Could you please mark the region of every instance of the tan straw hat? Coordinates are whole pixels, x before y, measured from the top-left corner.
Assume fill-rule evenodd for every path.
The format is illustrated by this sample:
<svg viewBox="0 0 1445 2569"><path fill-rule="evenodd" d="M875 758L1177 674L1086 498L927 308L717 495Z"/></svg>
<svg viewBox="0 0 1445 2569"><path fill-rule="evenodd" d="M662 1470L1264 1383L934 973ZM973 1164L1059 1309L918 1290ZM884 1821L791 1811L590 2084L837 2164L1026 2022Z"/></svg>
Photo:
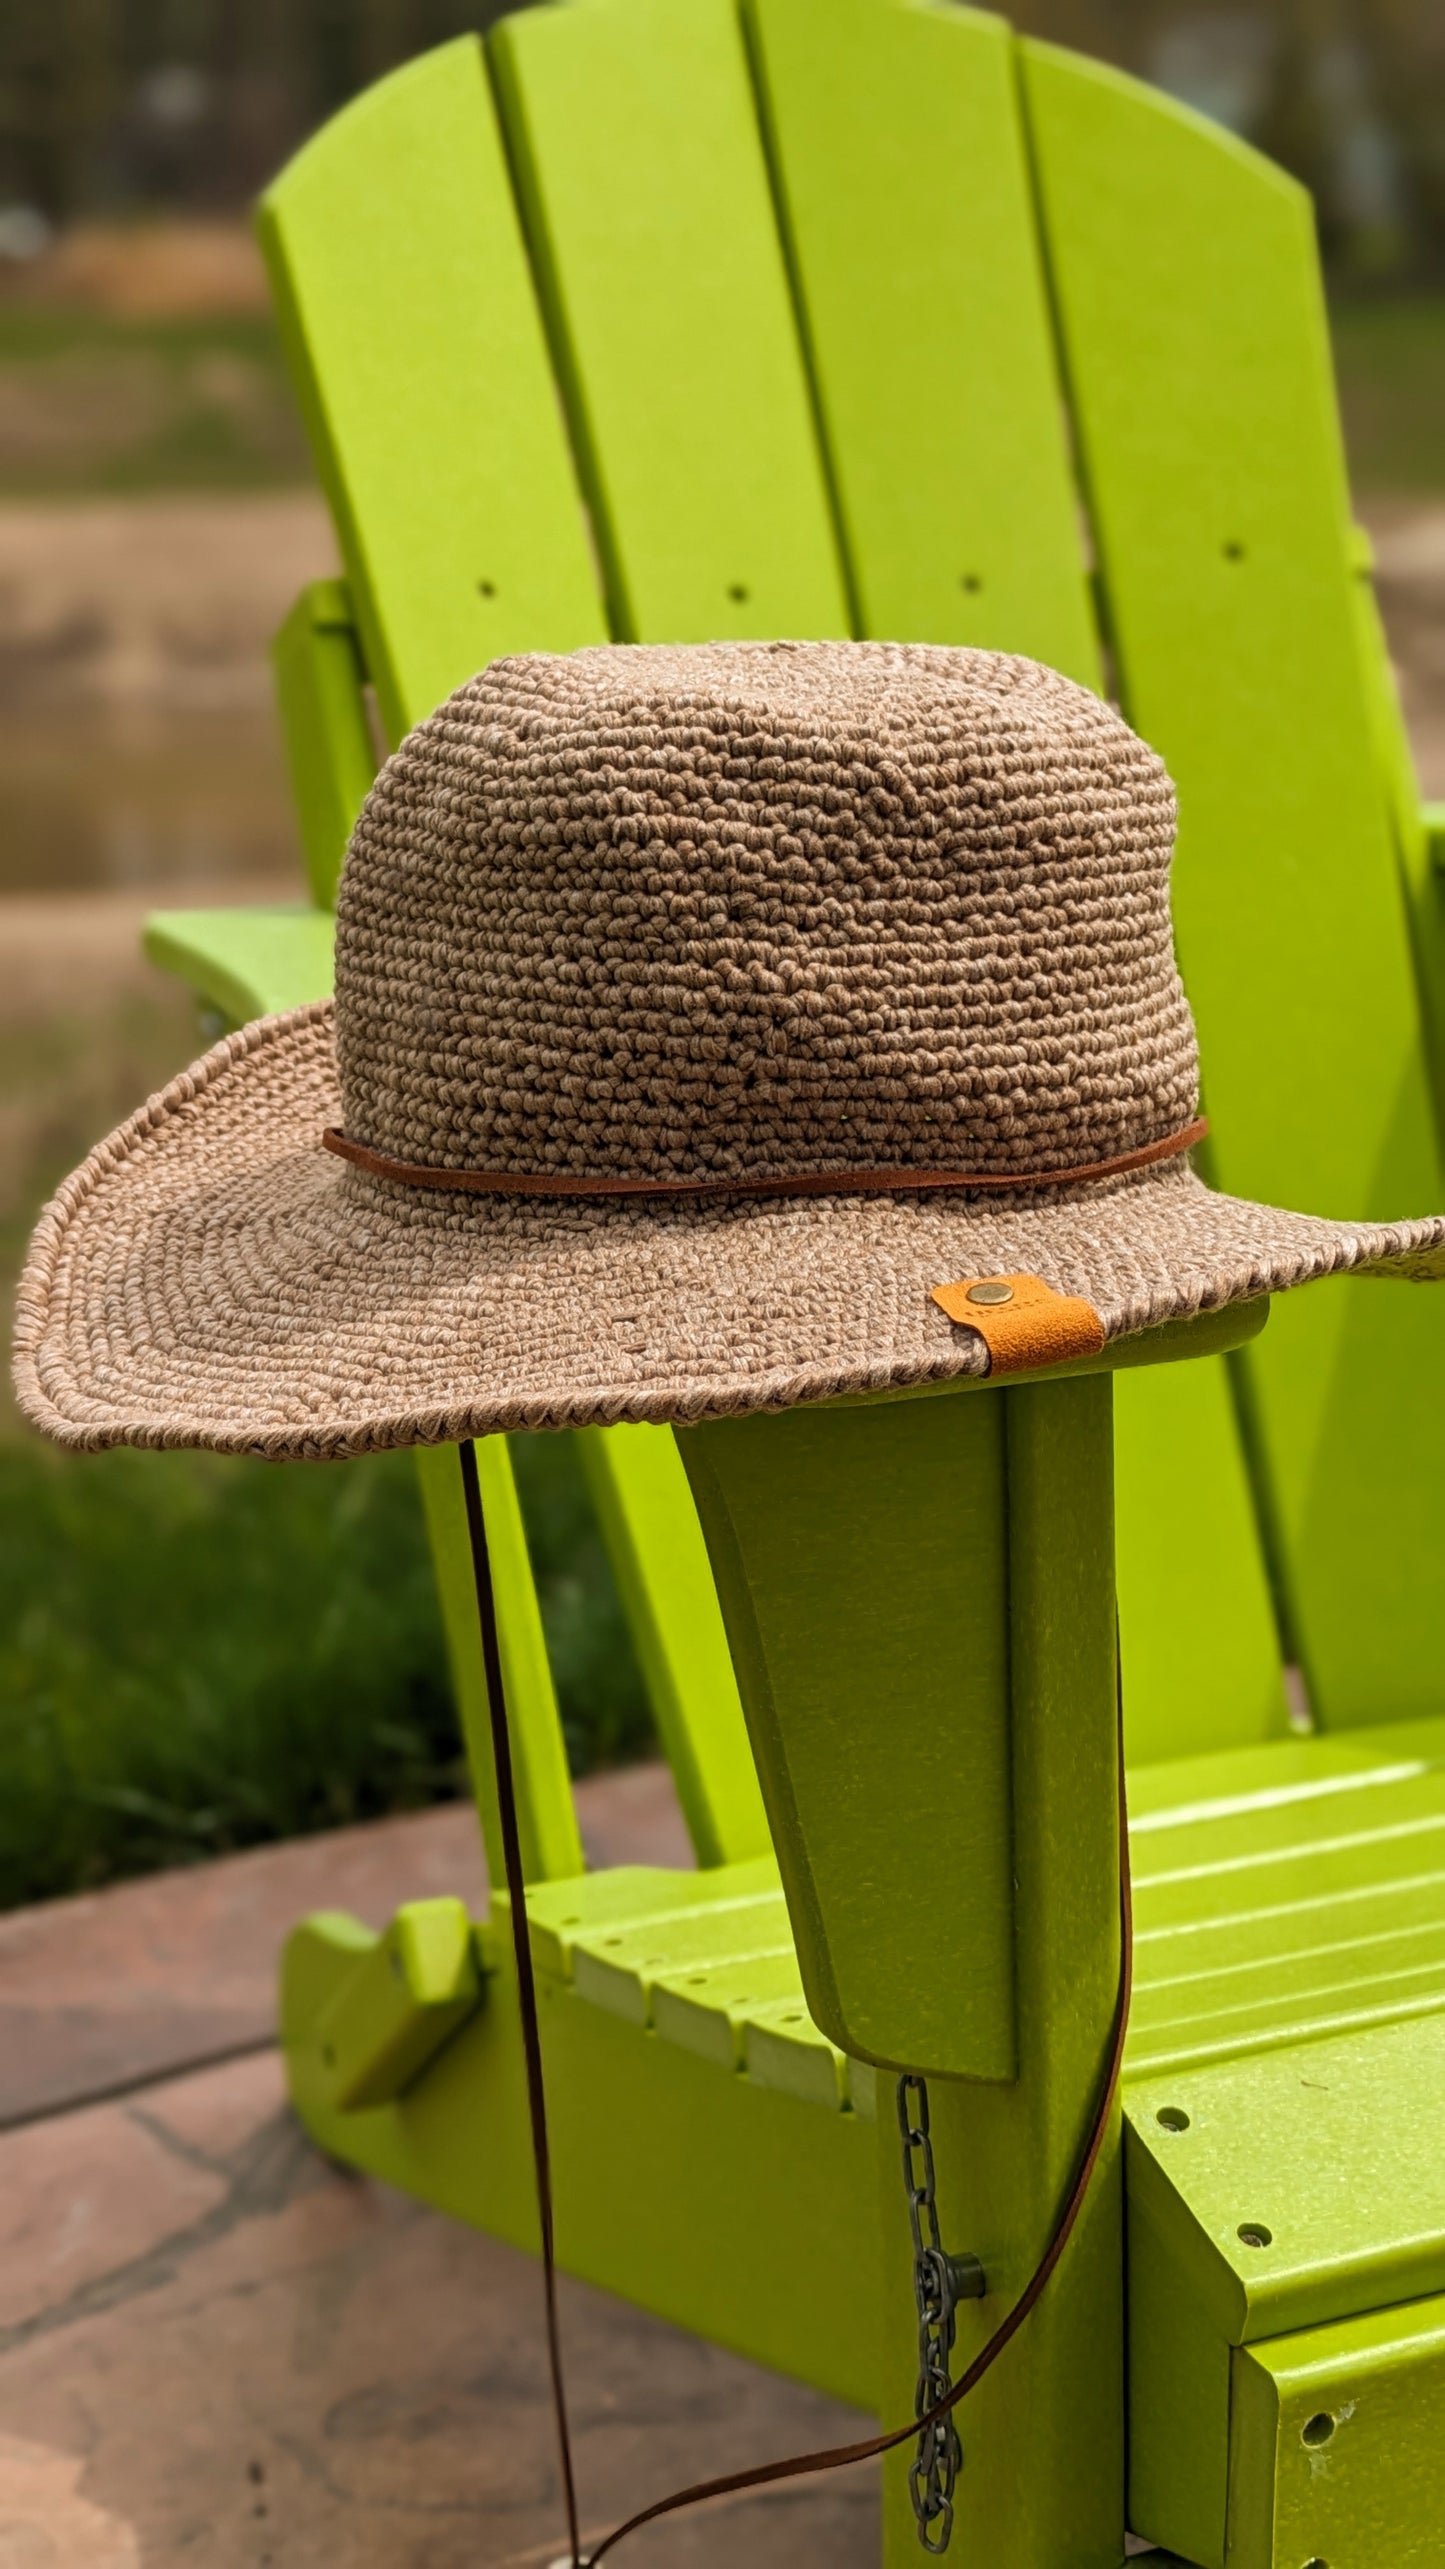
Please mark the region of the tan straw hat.
<svg viewBox="0 0 1445 2569"><path fill-rule="evenodd" d="M1095 696L1025 659L924 646L782 644L658 649L621 646L495 662L416 730L382 772L355 829L338 908L336 1002L256 1023L222 1042L94 1151L40 1220L19 1297L17 1387L28 1417L55 1439L330 1457L505 1428L715 1415L987 1371L1089 1350L1124 1333L1361 1265L1435 1264L1445 1220L1356 1226L1262 1208L1208 1191L1186 1155L1199 1133L1195 1035L1173 958L1167 887L1175 804L1162 764Z"/></svg>

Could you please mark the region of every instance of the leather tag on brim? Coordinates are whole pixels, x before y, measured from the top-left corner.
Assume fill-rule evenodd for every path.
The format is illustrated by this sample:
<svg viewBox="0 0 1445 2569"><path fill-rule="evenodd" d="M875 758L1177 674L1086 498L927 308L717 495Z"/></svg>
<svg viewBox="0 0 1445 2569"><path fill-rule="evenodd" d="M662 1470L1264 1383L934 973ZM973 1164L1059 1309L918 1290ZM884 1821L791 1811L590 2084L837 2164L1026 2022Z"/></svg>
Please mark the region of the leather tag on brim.
<svg viewBox="0 0 1445 2569"><path fill-rule="evenodd" d="M933 1287L931 1297L953 1322L976 1330L988 1346L991 1374L1026 1371L1100 1353L1105 1343L1105 1331L1095 1307L1084 1298L1061 1295L1035 1274L1015 1274L965 1279Z"/></svg>

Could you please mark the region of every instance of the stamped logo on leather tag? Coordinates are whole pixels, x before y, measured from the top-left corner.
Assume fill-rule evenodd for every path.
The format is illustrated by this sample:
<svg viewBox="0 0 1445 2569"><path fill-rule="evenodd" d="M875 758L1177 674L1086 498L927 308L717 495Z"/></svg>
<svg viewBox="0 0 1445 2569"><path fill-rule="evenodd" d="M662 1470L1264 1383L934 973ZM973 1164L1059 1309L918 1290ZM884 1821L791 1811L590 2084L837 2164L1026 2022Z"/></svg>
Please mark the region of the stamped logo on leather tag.
<svg viewBox="0 0 1445 2569"><path fill-rule="evenodd" d="M999 1374L1030 1370L1099 1353L1105 1344L1105 1332L1097 1311L1087 1299L1059 1294L1042 1279L1029 1273L964 1279L932 1288L931 1297L955 1324L975 1329L988 1345L991 1373Z"/></svg>

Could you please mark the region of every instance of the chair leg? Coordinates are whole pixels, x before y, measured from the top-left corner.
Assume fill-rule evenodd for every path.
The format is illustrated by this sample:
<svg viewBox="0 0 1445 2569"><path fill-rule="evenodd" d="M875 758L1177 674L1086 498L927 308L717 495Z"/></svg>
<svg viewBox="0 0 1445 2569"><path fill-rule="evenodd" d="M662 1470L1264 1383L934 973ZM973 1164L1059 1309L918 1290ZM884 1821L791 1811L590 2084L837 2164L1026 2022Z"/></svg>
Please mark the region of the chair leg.
<svg viewBox="0 0 1445 2569"><path fill-rule="evenodd" d="M574 1878L584 1863L540 1612L506 1438L498 1435L477 1442L476 1456L492 1571L513 1752L525 1875L528 1882ZM503 1870L489 1719L458 1446L417 1447L415 1454L455 1693L477 1800L490 1877L499 1883Z"/></svg>
<svg viewBox="0 0 1445 2569"><path fill-rule="evenodd" d="M954 2378L987 2340L1030 2279L1071 2189L1106 2070L1119 1973L1117 1711L1112 1544L1111 1406L1107 1379L1012 1387L1006 1397L1013 1868L1016 1886L1018 2077L1009 2085L931 2078L929 2088L940 2223L945 2249L976 2254L985 2268L986 2298L959 2305ZM996 2569L1119 2569L1125 2550L1122 2149L1118 2110L1065 2257L1020 2333L957 2413L964 2458L956 2492L957 2554ZM890 2150L880 2075L879 2152L883 2210L884 2368L888 2420L909 2414L918 2367L910 2243L900 2158ZM894 2569L919 2556L904 2450L885 2465L885 2561Z"/></svg>
<svg viewBox="0 0 1445 2569"><path fill-rule="evenodd" d="M982 2260L989 2293L959 2308L956 2371L978 2352L1030 2280L1071 2193L1112 2051L1120 1968L1118 1747L1109 1379L1102 1374L921 1400L712 1422L679 1435L710 1549L814 2017L841 2047L869 2060L928 2069L944 2247ZM1119 2569L1124 2549L1123 2270L1119 2132L1114 2128L1063 2262L1024 2327L959 2419L967 2459L957 2492L958 2554L998 2569ZM879 2068L883 2264L880 2407L889 2426L912 2413L918 2360L911 2249L898 2142L889 2129L894 2074ZM917 2558L905 2449L886 2466L889 2559Z"/></svg>
<svg viewBox="0 0 1445 2569"><path fill-rule="evenodd" d="M1122 2156L1117 2113L1090 2194L1059 2268L1016 2339L955 2414L963 2458L954 2495L956 2556L997 2569L1118 2569L1123 2556ZM1045 2246L1070 2175L1058 2176L1061 2153L1021 2087L993 2090L934 2078L929 2093L940 2224L946 2249L980 2256L988 2288L984 2299L960 2305L954 2378L1003 2319ZM892 2146L892 2082L879 2075L879 2115L882 2263L884 2282L881 2413L890 2425L909 2416L918 2372L918 2332L900 2148ZM919 2533L909 2488L911 2442L884 2460L883 2554L886 2569L903 2569L919 2559Z"/></svg>

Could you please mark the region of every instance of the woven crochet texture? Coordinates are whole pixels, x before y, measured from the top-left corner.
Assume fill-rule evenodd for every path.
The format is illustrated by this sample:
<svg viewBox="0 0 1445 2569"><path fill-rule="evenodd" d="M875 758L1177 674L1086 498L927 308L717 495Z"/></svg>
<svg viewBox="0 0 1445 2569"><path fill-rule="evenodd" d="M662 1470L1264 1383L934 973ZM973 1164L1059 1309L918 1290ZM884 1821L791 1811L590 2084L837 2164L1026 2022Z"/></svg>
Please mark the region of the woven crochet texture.
<svg viewBox="0 0 1445 2569"><path fill-rule="evenodd" d="M25 1413L60 1443L177 1445L321 1459L514 1427L702 1417L983 1373L983 1341L932 1303L931 1287L960 1277L1026 1271L1095 1304L1108 1339L1353 1266L1432 1275L1445 1257L1445 1220L1349 1226L1213 1194L1181 1158L1117 1179L1006 1195L891 1193L713 1200L501 1197L419 1189L363 1174L320 1147L329 1123L390 1154L438 1164L693 1175L905 1163L1028 1170L1106 1156L1177 1130L1195 1107L1193 1034L1172 963L1165 882L1172 800L1160 765L1098 701L1029 663L958 651L805 646L598 651L496 664L420 728L377 781L349 856L339 927L338 999L229 1036L92 1153L40 1220L17 1301L16 1382Z"/></svg>
<svg viewBox="0 0 1445 2569"><path fill-rule="evenodd" d="M1028 660L934 647L772 645L639 650L621 647L495 663L412 735L379 779L357 826L338 909L338 1044L347 1135L394 1159L448 1167L694 1178L896 1166L1040 1171L1103 1161L1179 1130L1197 1109L1193 1027L1173 959L1167 888L1175 803L1164 766L1097 697Z"/></svg>

